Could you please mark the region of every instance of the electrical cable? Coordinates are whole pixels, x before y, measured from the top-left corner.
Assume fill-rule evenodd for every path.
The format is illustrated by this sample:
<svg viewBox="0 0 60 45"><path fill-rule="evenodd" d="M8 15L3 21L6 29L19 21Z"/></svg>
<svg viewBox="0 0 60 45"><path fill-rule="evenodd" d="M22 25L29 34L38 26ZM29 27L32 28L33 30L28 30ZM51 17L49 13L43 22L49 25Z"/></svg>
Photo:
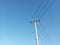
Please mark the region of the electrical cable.
<svg viewBox="0 0 60 45"><path fill-rule="evenodd" d="M37 17L38 19L44 16L44 15L52 5L55 1L56 0L53 0L46 9L41 15Z"/></svg>
<svg viewBox="0 0 60 45"><path fill-rule="evenodd" d="M50 1L51 0L47 0L47 1L44 5L43 7L39 12L36 17L37 19L43 11L49 3Z"/></svg>
<svg viewBox="0 0 60 45"><path fill-rule="evenodd" d="M33 14L31 18L31 21L35 15L41 7L44 1L45 0L42 0L40 4L37 8L35 12Z"/></svg>
<svg viewBox="0 0 60 45"><path fill-rule="evenodd" d="M43 42L48 44L49 45L48 41L46 37L42 31L40 30L38 30L40 34L40 38L41 36L43 38ZM38 28L40 29L39 25Z"/></svg>
<svg viewBox="0 0 60 45"><path fill-rule="evenodd" d="M50 45L52 45L51 41L46 32L46 30L40 21L40 25L42 29L42 33L43 33L45 38Z"/></svg>

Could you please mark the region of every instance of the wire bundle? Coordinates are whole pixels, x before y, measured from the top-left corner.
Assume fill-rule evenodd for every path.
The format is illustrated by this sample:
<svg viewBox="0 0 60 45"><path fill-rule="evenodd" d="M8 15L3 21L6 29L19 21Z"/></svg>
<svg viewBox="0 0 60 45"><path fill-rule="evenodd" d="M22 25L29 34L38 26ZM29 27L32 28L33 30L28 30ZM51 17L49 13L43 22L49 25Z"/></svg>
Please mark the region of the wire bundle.
<svg viewBox="0 0 60 45"><path fill-rule="evenodd" d="M40 20L40 18L44 16L44 14L45 14L54 2L55 0L48 0L45 2L45 0L42 0L39 6L37 7L36 11L33 14L31 18L31 20L33 21L33 20ZM42 37L44 38L44 40L41 39L43 41L45 40L48 44L49 45L49 42L51 43L50 40L45 37L49 37L45 34L45 31L43 32L40 31L41 34L42 34ZM43 25L41 24L42 28L44 29ZM52 44L50 44L50 45L52 45ZM36 15L36 18L35 15ZM38 14L37 13L38 13ZM34 18L35 17L35 18ZM41 21L40 21L41 22ZM44 35L45 34L45 35ZM49 41L49 42L48 41Z"/></svg>

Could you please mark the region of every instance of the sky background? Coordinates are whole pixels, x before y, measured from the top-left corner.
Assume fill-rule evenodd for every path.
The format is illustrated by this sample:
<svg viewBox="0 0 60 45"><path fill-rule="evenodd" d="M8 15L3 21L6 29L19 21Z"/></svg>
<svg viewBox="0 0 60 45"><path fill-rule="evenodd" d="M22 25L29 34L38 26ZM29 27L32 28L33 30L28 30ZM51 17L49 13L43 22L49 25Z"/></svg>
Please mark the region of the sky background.
<svg viewBox="0 0 60 45"><path fill-rule="evenodd" d="M29 24L31 23L29 22L32 17L33 17L34 20L33 13L34 15L34 13L38 7L42 0L0 0L0 45L36 45L35 42L35 36L33 24ZM39 41L40 45L60 45L60 0L55 0L55 1L51 7L49 7L49 8L45 14L43 14L45 15L40 18L41 22L37 24L39 35ZM46 2L48 0L44 0L42 1ZM43 7L45 3L43 3L42 7ZM36 13L35 16L37 15ZM39 10L41 10L40 8Z"/></svg>

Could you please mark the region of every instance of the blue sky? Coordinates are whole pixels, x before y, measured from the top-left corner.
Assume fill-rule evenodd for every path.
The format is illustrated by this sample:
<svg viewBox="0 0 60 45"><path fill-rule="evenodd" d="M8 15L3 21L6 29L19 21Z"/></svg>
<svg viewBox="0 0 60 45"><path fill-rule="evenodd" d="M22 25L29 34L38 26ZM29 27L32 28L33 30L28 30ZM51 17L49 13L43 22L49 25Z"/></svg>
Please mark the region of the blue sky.
<svg viewBox="0 0 60 45"><path fill-rule="evenodd" d="M29 23L30 19L32 18L33 14L34 13L41 2L43 0L0 0L0 45L36 45L35 42L35 37L33 25ZM55 0L55 1L51 7L49 7L49 8L45 14L43 14L45 15L40 18L41 22L39 23L38 24L39 39L40 45L52 45L50 44L55 45L60 45L60 0ZM45 3L47 0L44 0ZM44 2L43 5L41 6L44 6ZM37 15L36 13L35 16ZM40 8L39 10L41 10Z"/></svg>

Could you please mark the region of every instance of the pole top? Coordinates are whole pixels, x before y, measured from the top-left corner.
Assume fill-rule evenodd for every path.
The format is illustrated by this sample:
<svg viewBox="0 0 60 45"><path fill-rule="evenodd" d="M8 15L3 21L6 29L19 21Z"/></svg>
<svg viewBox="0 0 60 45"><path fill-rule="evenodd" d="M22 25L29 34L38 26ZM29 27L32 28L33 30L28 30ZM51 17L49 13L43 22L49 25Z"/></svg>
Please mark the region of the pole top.
<svg viewBox="0 0 60 45"><path fill-rule="evenodd" d="M39 22L40 22L40 19L36 20L30 20L30 23Z"/></svg>

